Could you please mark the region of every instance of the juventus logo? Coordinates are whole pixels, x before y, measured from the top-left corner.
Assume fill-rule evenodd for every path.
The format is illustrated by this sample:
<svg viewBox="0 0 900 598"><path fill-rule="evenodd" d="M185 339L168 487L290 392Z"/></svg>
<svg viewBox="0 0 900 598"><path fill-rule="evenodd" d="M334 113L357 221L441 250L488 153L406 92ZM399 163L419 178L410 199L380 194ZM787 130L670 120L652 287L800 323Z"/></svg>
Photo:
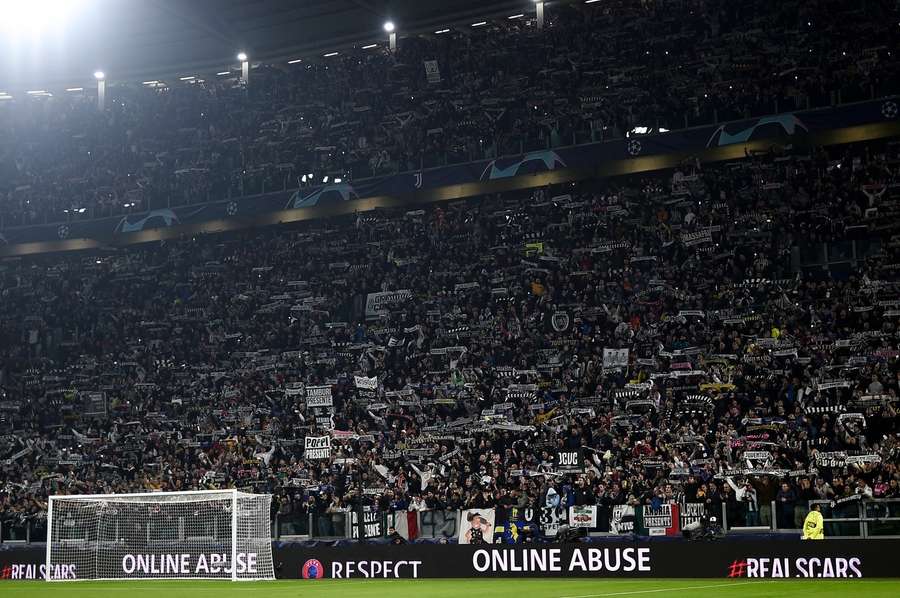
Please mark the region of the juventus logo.
<svg viewBox="0 0 900 598"><path fill-rule="evenodd" d="M423 180L423 176L422 172L416 172L418 173L414 173L415 180L414 184L415 188L421 188L422 186Z"/></svg>

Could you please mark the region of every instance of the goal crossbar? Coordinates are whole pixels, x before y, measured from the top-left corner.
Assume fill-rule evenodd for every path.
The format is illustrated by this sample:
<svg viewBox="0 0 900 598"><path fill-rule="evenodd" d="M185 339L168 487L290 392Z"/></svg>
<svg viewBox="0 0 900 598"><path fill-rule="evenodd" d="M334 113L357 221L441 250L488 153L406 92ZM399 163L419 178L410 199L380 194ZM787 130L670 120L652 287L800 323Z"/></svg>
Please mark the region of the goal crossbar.
<svg viewBox="0 0 900 598"><path fill-rule="evenodd" d="M155 492L133 493L107 494L51 495L49 499L88 500L125 498L144 497L157 497L179 495L209 495L220 494L222 495L233 494L249 496L259 496L252 494L245 493L234 489L226 489L222 490L201 490L170 492Z"/></svg>

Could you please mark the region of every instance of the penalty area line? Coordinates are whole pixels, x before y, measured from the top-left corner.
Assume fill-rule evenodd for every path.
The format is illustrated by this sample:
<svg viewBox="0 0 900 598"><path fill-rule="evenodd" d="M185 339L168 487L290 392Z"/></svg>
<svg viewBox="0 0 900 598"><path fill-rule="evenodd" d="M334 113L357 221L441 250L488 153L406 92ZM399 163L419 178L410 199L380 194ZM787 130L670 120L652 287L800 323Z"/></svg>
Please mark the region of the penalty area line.
<svg viewBox="0 0 900 598"><path fill-rule="evenodd" d="M644 590L637 590L607 593L602 593L585 595L571 596L563 596L559 598L595 598L631 595L652 593L671 592L697 590L702 589L721 588L752 584L765 583L765 581L749 581L747 582L739 582L720 584L674 588L663 588Z"/></svg>

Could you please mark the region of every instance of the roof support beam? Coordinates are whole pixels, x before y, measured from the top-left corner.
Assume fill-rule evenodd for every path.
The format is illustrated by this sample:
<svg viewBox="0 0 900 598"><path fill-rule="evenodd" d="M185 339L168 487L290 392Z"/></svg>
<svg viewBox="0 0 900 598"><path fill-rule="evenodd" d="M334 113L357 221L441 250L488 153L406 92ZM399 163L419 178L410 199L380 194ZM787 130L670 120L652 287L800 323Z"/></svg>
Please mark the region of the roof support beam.
<svg viewBox="0 0 900 598"><path fill-rule="evenodd" d="M353 4L359 7L380 17L386 16L383 10L376 7L371 3L366 0L350 0Z"/></svg>

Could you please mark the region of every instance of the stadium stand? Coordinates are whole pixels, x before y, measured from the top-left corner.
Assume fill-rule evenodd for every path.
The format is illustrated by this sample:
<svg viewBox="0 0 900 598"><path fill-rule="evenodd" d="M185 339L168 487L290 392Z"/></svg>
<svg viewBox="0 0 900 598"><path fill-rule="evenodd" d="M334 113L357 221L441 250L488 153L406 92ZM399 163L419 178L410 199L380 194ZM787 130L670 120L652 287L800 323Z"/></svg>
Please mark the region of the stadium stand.
<svg viewBox="0 0 900 598"><path fill-rule="evenodd" d="M707 0L644 2L621 0L597 5L558 5L542 32L514 19L465 32L403 38L395 54L384 48L345 50L337 56L282 66L261 65L253 70L253 85L244 89L236 78L179 81L159 86L116 84L108 89L108 112L98 115L91 97L74 94L0 104L0 227L101 217L300 187L306 174L339 176L347 180L623 136L636 129L651 132L869 99L900 92L895 36L883 23L898 23L897 6L886 0L867 2L865 7L830 0L777 2L758 0L736 3ZM440 82L429 83L421 61L438 60Z"/></svg>
<svg viewBox="0 0 900 598"><path fill-rule="evenodd" d="M896 242L858 244L851 252L855 267L845 272L847 228L862 221L873 200L884 211L896 204L897 147L865 145L802 156L762 156L716 166L687 165L675 171L478 198L415 212L389 211L223 236L205 236L105 252L5 260L0 268L4 310L0 326L3 446L0 516L7 522L41 519L47 494L246 487L275 493L278 515L313 521L320 535L343 535L343 517L331 518L361 501L386 511L550 505L662 504L673 501L704 502L717 513L724 502L733 522L753 522L750 493L760 505L777 499L779 526L799 526L808 500L864 494L898 498L897 448ZM526 472L557 472L556 450L585 449L587 474L529 477ZM790 268L799 248L811 254L827 245L835 273L816 265L800 276ZM304 437L331 434L330 451L305 459ZM311 387L325 388L334 405L311 408ZM754 489L735 493L730 482L746 478Z"/></svg>
<svg viewBox="0 0 900 598"><path fill-rule="evenodd" d="M882 141L821 148L782 148L712 165L688 158L677 169L492 194L415 209L383 209L315 221L85 252L5 258L0 271L0 540L41 534L49 495L238 488L274 495L272 517L294 522L293 535L347 537L347 512L362 505L386 512L596 505L603 532L617 506L699 503L734 526L800 528L811 500L900 497L898 394L900 145ZM595 6L561 4L541 32L511 20L468 32L402 38L398 51L358 49L294 65L257 65L247 88L232 78L158 85L111 84L107 111L99 114L93 97L74 95L0 103L0 229L107 216L299 188L326 175L355 179L665 130L877 98L900 92L896 39L897 5L890 2L685 0L666 2L619 0ZM583 473L565 471L558 453L577 452ZM428 82L422 60L439 61L439 82Z"/></svg>

